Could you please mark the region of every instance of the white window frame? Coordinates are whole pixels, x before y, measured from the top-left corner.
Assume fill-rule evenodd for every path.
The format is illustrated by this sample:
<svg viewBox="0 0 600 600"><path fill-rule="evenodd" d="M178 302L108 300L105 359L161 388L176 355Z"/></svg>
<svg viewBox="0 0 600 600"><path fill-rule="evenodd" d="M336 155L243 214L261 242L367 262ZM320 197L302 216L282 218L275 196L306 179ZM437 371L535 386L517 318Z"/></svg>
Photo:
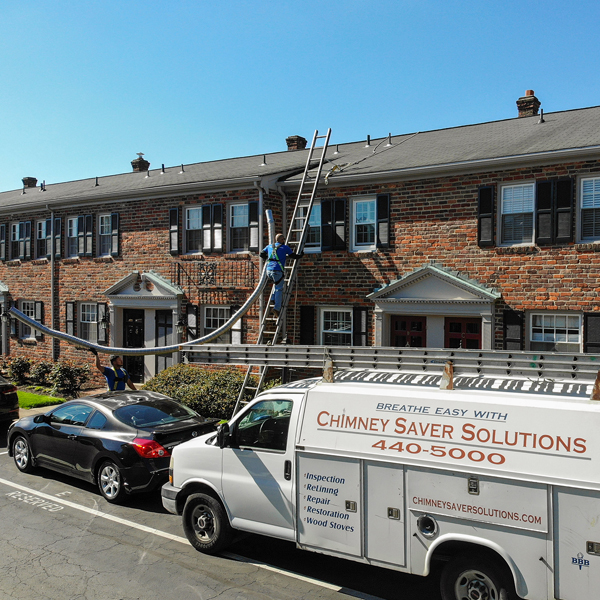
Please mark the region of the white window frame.
<svg viewBox="0 0 600 600"><path fill-rule="evenodd" d="M354 329L353 316L353 311L352 307L323 306L318 309L318 336L320 345L326 345L353 346L353 333ZM337 329L325 329L326 322L326 313L333 313L336 312L346 313L348 316L349 330ZM332 344L330 340L326 341L325 342L326 334L329 333L348 336L348 344Z"/></svg>
<svg viewBox="0 0 600 600"><path fill-rule="evenodd" d="M202 253L203 239L204 231L203 233L202 205L186 207L185 211L184 234L184 246L186 254L197 254ZM190 231L198 232L199 240L199 247L192 249L188 248L190 240Z"/></svg>
<svg viewBox="0 0 600 600"><path fill-rule="evenodd" d="M98 330L99 326L98 317L98 304L94 302L81 302L78 307L79 335L81 338L93 343L98 343ZM84 317L92 316L92 312L95 319L91 320Z"/></svg>
<svg viewBox="0 0 600 600"><path fill-rule="evenodd" d="M109 212L105 214L99 214L97 222L97 256L100 257L111 256L112 248L112 216ZM107 251L103 251L103 244L107 244Z"/></svg>
<svg viewBox="0 0 600 600"><path fill-rule="evenodd" d="M230 306L220 305L206 305L202 307L202 313L203 335L206 335L213 331L227 322L231 318L232 310ZM211 343L241 344L242 319L239 319L229 331L222 335ZM219 321L223 321L216 327L207 327L207 322L208 318L214 319L215 318ZM208 313L216 310L218 312L222 311L224 315L215 317L213 316L209 317Z"/></svg>
<svg viewBox="0 0 600 600"><path fill-rule="evenodd" d="M45 258L51 253L48 250L48 243L52 241L48 239L50 232L47 231L48 221L45 219L36 221L35 226L35 256L38 258ZM44 252L40 252L40 241L43 240L44 244Z"/></svg>
<svg viewBox="0 0 600 600"><path fill-rule="evenodd" d="M589 243L600 242L600 177L583 177L578 181L577 206L577 221L578 241L584 243ZM593 210L599 221L598 230L598 235L584 236L584 210ZM585 187L589 188L584 193ZM590 185L592 189L589 189Z"/></svg>
<svg viewBox="0 0 600 600"><path fill-rule="evenodd" d="M227 227L229 251L234 253L249 252L250 244L250 232L249 228L250 218L250 206L248 202L243 203L232 203L227 206ZM246 243L246 248L233 246L233 229L245 229L247 238ZM241 225L233 226L234 216L234 208L245 207L246 209L245 221L246 221L245 225ZM239 215L234 218L240 218Z"/></svg>
<svg viewBox="0 0 600 600"><path fill-rule="evenodd" d="M27 316L35 320L35 301L25 300L21 300L19 303L21 312L23 312ZM21 323L20 334L20 339L35 339L35 329L29 325L25 323Z"/></svg>
<svg viewBox="0 0 600 600"><path fill-rule="evenodd" d="M65 235L66 239L66 243L65 254L66 258L74 258L79 256L78 224L78 216L74 217L69 217L67 218ZM71 240L75 240L74 243L74 252L71 251Z"/></svg>
<svg viewBox="0 0 600 600"><path fill-rule="evenodd" d="M304 247L304 253L316 253L321 252L322 246L322 234L321 205L320 201L314 201L312 209L309 218L309 227ZM296 229L300 229L303 225L307 210L308 204L304 205L300 205L299 208L300 213L298 216L295 226Z"/></svg>
<svg viewBox="0 0 600 600"><path fill-rule="evenodd" d="M536 186L534 181L529 181L516 184L504 184L500 186L500 193L498 215L498 230L499 246L531 246L535 244L536 234ZM515 239L504 241L505 226L504 217L511 214L517 215L526 214L531 214L531 240L515 240ZM517 198L514 198L514 192L517 192ZM526 191L530 191L530 198L527 194ZM526 210L530 204L531 210Z"/></svg>
<svg viewBox="0 0 600 600"><path fill-rule="evenodd" d="M571 312L543 311L531 311L528 315L528 344L529 350L540 352L583 353L583 318L581 313ZM571 332L577 329L577 335ZM566 348L567 345L578 346Z"/></svg>
<svg viewBox="0 0 600 600"><path fill-rule="evenodd" d="M369 251L375 251L377 247L377 195L368 195L366 196L360 196L351 198L350 220L350 250L354 252ZM366 225L371 225L373 242L358 241L362 235L357 231L358 227ZM364 211L360 210L358 206L367 203L372 204L372 219L365 219ZM361 222L356 222L360 216Z"/></svg>

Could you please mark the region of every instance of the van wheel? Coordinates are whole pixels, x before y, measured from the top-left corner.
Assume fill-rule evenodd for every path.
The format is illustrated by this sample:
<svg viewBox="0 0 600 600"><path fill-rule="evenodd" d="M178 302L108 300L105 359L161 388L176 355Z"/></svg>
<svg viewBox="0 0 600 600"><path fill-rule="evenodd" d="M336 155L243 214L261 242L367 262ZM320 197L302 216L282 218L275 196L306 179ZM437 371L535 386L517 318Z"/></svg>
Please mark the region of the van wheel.
<svg viewBox="0 0 600 600"><path fill-rule="evenodd" d="M441 580L441 595L443 600L513 600L515 596L512 591L513 587L511 580L492 562L472 556L460 556L447 564L442 573Z"/></svg>
<svg viewBox="0 0 600 600"><path fill-rule="evenodd" d="M195 549L206 554L214 554L219 552L229 545L233 536L233 532L224 509L219 501L205 494L191 494L187 500L183 512L183 528L187 538Z"/></svg>

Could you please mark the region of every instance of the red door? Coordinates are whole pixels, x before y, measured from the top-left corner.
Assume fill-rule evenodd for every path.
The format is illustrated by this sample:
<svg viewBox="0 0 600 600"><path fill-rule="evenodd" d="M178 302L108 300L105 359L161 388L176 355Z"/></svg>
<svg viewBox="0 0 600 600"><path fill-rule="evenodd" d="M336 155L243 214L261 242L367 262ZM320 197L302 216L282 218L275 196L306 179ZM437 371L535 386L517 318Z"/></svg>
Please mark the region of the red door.
<svg viewBox="0 0 600 600"><path fill-rule="evenodd" d="M463 318L455 318L447 317L445 320L445 348L481 349L481 319Z"/></svg>
<svg viewBox="0 0 600 600"><path fill-rule="evenodd" d="M391 318L391 345L395 347L426 347L426 317L418 317L393 315Z"/></svg>

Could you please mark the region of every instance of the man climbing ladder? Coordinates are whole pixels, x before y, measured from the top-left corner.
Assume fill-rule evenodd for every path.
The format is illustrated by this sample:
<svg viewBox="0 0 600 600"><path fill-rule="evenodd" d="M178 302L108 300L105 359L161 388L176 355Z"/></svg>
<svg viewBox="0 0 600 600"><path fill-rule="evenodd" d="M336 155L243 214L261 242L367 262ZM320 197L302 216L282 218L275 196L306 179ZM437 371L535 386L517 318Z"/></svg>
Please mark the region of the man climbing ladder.
<svg viewBox="0 0 600 600"><path fill-rule="evenodd" d="M285 244L285 238L283 234L279 233L276 237L276 243L269 245L262 250L260 254L261 258L267 260L267 275L273 282L275 289L273 296L274 305L273 310L278 318L281 309L282 299L285 280L285 274L284 270L287 257L298 259L304 255L304 251L297 254L290 247Z"/></svg>

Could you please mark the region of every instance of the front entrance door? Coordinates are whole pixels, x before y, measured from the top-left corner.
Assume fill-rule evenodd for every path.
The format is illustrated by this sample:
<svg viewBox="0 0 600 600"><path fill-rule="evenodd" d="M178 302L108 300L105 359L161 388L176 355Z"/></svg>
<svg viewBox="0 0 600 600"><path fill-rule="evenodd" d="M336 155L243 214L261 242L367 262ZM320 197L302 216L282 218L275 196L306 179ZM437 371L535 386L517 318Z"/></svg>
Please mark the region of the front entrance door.
<svg viewBox="0 0 600 600"><path fill-rule="evenodd" d="M426 317L417 317L393 315L391 318L391 345L394 347L426 347Z"/></svg>
<svg viewBox="0 0 600 600"><path fill-rule="evenodd" d="M461 318L447 317L445 320L445 348L481 349L481 318Z"/></svg>
<svg viewBox="0 0 600 600"><path fill-rule="evenodd" d="M155 344L158 347L172 345L173 321L173 314L171 310L156 310L156 321ZM173 354L167 355L156 355L156 373L157 374L166 368L173 365Z"/></svg>
<svg viewBox="0 0 600 600"><path fill-rule="evenodd" d="M124 309L123 315L124 319L124 329L123 336L125 348L140 348L144 347L144 309ZM144 376L144 356L123 356L124 366L128 373L133 383L142 383Z"/></svg>

